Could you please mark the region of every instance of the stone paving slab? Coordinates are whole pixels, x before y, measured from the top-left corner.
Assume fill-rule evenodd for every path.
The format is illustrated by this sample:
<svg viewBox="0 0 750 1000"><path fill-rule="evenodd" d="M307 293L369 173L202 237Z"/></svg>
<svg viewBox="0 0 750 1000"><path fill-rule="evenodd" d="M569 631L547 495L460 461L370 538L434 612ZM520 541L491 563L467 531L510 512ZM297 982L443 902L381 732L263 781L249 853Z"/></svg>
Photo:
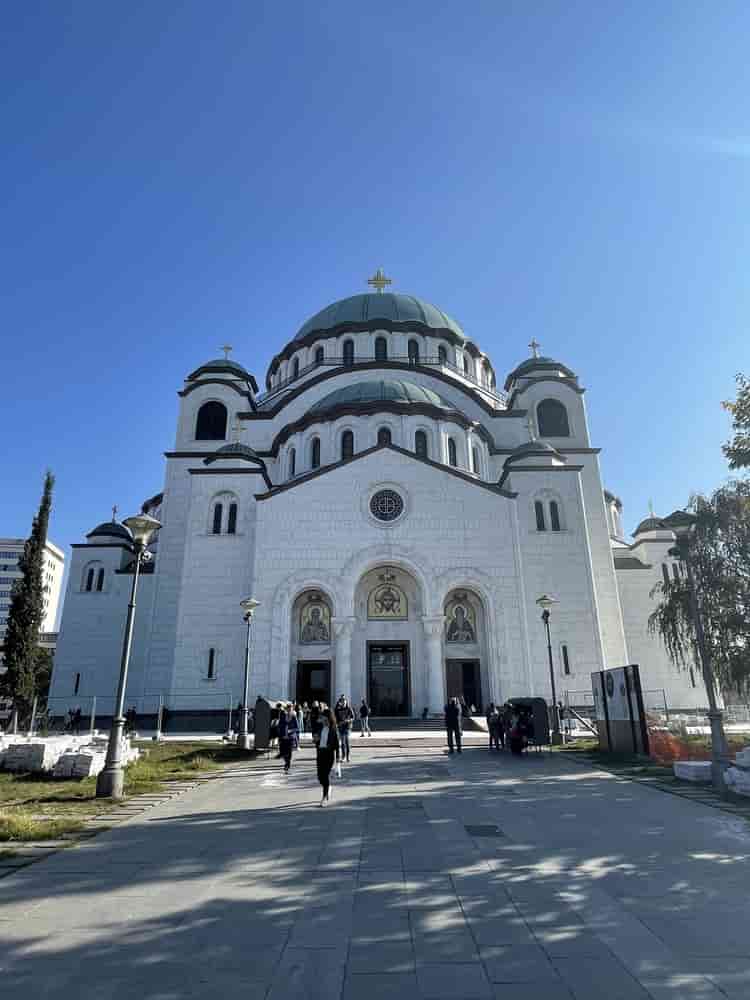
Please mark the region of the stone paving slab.
<svg viewBox="0 0 750 1000"><path fill-rule="evenodd" d="M633 998L750 998L750 941L748 926L750 835L744 821L694 802L544 753L519 759L469 748L459 758L434 749L362 748L355 744L352 762L334 785L333 804L320 809L312 751L300 751L287 778L273 759L253 762L157 803L85 842L0 878L0 983L14 995L65 999L210 997L233 991L245 998L375 998L429 1000L509 997L626 1000ZM496 828L493 837L467 832L467 827Z"/></svg>

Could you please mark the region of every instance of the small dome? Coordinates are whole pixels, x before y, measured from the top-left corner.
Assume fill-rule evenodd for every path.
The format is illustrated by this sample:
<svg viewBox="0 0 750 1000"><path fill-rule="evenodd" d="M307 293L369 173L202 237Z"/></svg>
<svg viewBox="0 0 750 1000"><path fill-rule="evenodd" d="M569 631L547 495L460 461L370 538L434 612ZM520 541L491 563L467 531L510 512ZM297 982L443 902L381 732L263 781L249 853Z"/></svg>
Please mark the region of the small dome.
<svg viewBox="0 0 750 1000"><path fill-rule="evenodd" d="M118 539L118 540L132 542L132 536L129 530L123 525L115 521L101 523L86 535L87 539L95 537L106 537Z"/></svg>
<svg viewBox="0 0 750 1000"><path fill-rule="evenodd" d="M510 388L512 382L518 378L526 376L535 371L545 372L554 371L562 372L564 376L575 379L577 377L573 371L565 365L551 358L541 356L530 358L520 364L507 376L504 387L507 392Z"/></svg>
<svg viewBox="0 0 750 1000"><path fill-rule="evenodd" d="M640 522L634 532L634 537L642 533L657 531L671 531L670 527L663 519L655 517L649 517Z"/></svg>
<svg viewBox="0 0 750 1000"><path fill-rule="evenodd" d="M455 409L453 405L433 390L409 381L394 379L360 381L343 387L328 394L311 408L310 413L321 413L340 406L365 405L377 403L421 404L447 409Z"/></svg>
<svg viewBox="0 0 750 1000"><path fill-rule="evenodd" d="M334 302L311 317L296 334L294 340L301 340L309 334L323 332L330 334L356 327L389 329L395 324L417 324L438 331L447 331L465 341L465 336L459 324L435 306L419 298L399 293L363 293Z"/></svg>
<svg viewBox="0 0 750 1000"><path fill-rule="evenodd" d="M548 458L551 457L563 462L567 460L552 446L546 442L535 440L517 446L505 461L506 465L522 459L535 456Z"/></svg>
<svg viewBox="0 0 750 1000"><path fill-rule="evenodd" d="M263 464L262 460L252 448L240 442L231 442L220 447L211 455L204 459L204 464L210 464L216 460L225 459L234 459L248 461L258 464Z"/></svg>

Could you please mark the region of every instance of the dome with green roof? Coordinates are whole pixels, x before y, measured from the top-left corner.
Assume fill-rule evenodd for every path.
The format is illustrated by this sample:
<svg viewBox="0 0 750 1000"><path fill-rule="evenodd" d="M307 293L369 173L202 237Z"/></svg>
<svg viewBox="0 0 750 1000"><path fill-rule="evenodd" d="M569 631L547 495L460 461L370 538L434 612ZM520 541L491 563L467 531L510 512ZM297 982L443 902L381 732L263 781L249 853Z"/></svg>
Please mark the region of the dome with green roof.
<svg viewBox="0 0 750 1000"><path fill-rule="evenodd" d="M376 403L415 404L428 405L444 409L454 409L453 405L433 390L409 381L398 379L364 380L339 388L325 396L311 408L310 413L322 413L341 406L370 405Z"/></svg>
<svg viewBox="0 0 750 1000"><path fill-rule="evenodd" d="M444 332L464 340L465 336L459 324L437 307L419 298L401 293L363 293L339 300L329 305L307 320L294 337L295 342L310 335L323 333L331 335L348 330L354 331L381 328L388 329L415 328Z"/></svg>

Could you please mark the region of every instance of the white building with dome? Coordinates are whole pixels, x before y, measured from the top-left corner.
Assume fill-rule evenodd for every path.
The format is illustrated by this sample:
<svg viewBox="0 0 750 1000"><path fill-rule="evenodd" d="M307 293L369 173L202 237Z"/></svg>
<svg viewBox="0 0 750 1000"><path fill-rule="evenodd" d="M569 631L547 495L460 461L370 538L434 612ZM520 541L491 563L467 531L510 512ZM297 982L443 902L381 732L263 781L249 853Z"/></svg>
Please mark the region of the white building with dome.
<svg viewBox="0 0 750 1000"><path fill-rule="evenodd" d="M631 544L623 538L619 500L602 489L597 446L590 439L582 386L572 369L548 357L532 356L509 372L500 392L492 362L454 320L433 305L412 296L378 291L337 301L308 320L271 361L262 394L252 374L236 360L214 359L190 372L180 392L175 445L167 454L164 490L143 505L164 524L141 582L127 697L141 713L155 711L159 698L188 725L200 725L241 698L245 633L239 601L249 595L259 600L252 641L251 696L332 700L343 692L356 702L365 697L379 716L412 716L441 712L447 696L462 694L479 709L514 696L551 696L546 636L536 601L543 594L555 595L550 626L558 697L580 703L593 671L637 661L648 696L685 709L707 702L696 672L679 671L646 628L653 587L671 567L672 532L655 517L640 524ZM115 691L133 561L128 531L116 522L104 522L74 547L51 694L75 703L95 694L102 712Z"/></svg>

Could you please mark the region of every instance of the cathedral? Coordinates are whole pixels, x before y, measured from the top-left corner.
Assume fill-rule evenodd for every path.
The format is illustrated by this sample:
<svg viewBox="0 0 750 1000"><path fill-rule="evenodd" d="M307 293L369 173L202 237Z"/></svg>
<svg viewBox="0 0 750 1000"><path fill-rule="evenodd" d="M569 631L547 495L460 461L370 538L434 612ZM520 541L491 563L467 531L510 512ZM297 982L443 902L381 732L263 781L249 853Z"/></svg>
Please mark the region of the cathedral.
<svg viewBox="0 0 750 1000"><path fill-rule="evenodd" d="M579 706L591 702L591 672L638 662L647 703L684 709L707 703L698 671L676 668L646 627L655 583L680 569L669 554L675 536L655 515L639 523L631 541L623 537L621 501L602 487L598 448L589 434L584 388L576 372L530 345L531 355L498 380L492 361L452 317L425 300L386 290L391 281L379 270L369 282L373 290L332 303L307 320L271 360L261 392L252 373L229 353L189 372L180 391L175 447L166 453L164 488L142 507L162 523L140 580L126 702L147 715L162 704L189 726L202 727L242 698L246 632L240 600L259 600L251 635L250 693L274 699L367 699L375 715L391 717L441 713L448 696L461 695L479 711L513 696L551 697L548 640L538 599L552 596L549 626L557 698ZM112 714L134 558L129 531L114 519L96 526L73 551L50 697L83 705L96 695L99 714Z"/></svg>

